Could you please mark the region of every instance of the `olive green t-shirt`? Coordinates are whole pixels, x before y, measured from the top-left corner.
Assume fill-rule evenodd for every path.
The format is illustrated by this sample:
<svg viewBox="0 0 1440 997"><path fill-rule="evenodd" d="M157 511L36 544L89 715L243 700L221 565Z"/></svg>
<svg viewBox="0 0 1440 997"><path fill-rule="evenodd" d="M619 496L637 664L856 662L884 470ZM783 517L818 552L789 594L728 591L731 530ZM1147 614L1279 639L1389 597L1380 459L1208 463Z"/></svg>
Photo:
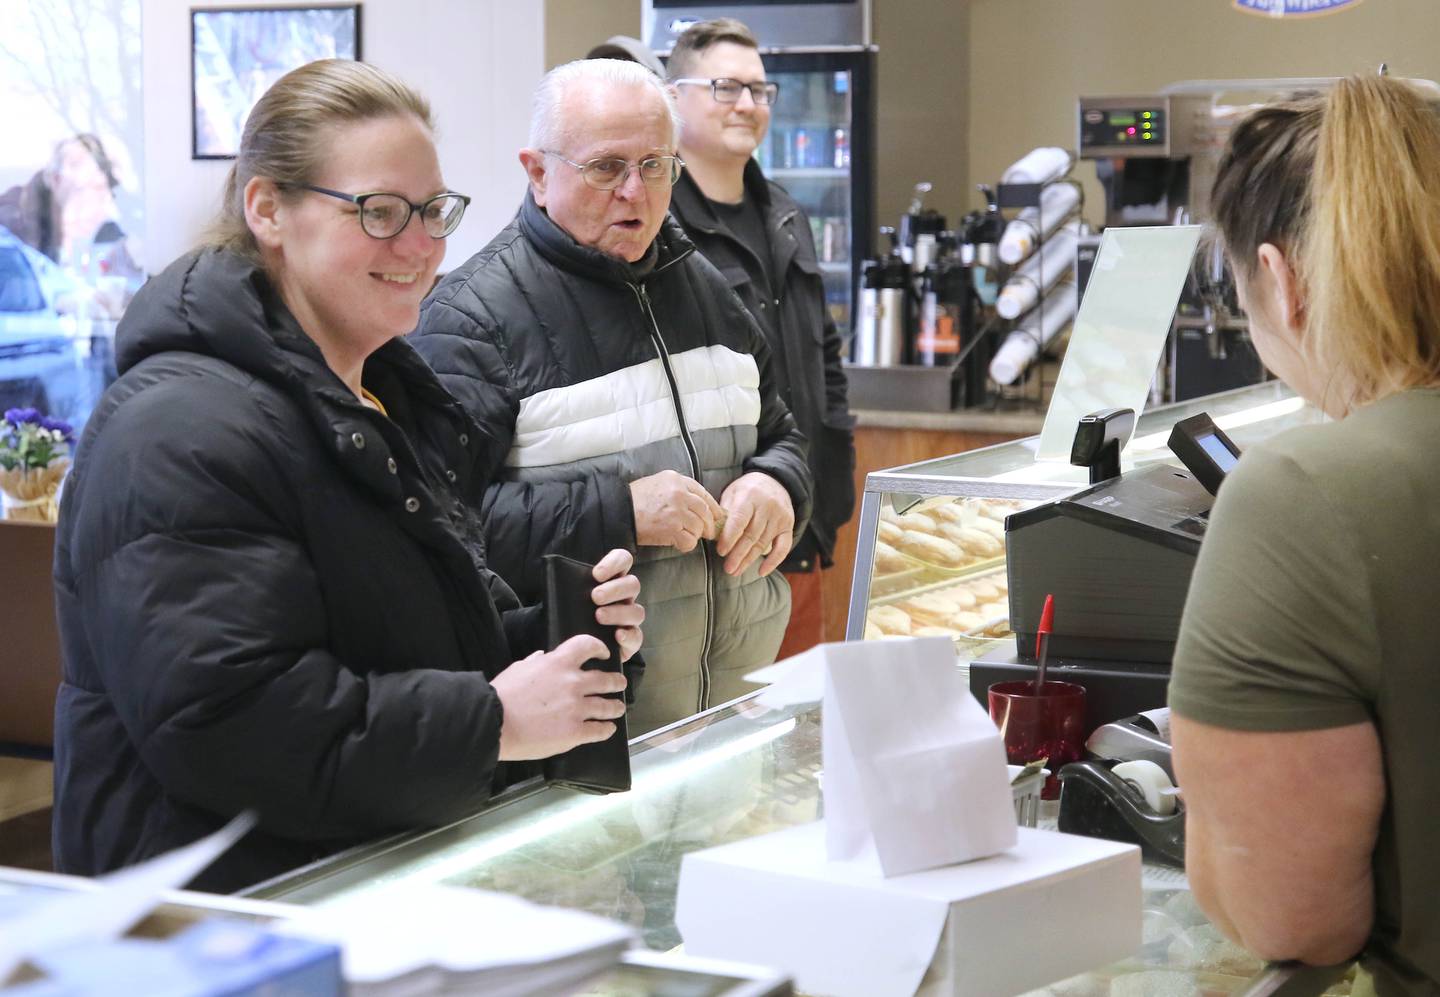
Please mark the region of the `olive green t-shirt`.
<svg viewBox="0 0 1440 997"><path fill-rule="evenodd" d="M1389 397L1334 423L1295 429L1246 451L1219 494L1191 582L1169 688L1169 704L1177 714L1211 725L1247 731L1301 731L1374 721L1383 745L1388 794L1374 860L1378 913L1365 961L1380 995L1440 993L1440 732L1440 390L1416 389ZM1341 765L1345 759L1307 758L1293 764Z"/></svg>

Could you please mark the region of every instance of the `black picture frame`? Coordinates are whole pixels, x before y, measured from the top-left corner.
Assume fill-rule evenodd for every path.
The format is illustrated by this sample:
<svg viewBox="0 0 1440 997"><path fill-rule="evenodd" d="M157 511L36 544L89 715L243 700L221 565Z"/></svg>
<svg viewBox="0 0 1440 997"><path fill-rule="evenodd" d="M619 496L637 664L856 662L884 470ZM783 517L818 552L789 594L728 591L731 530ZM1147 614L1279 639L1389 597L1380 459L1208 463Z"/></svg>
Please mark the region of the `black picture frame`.
<svg viewBox="0 0 1440 997"><path fill-rule="evenodd" d="M329 57L361 59L361 3L315 3L307 4L230 7L194 7L190 8L192 160L222 160L235 158L244 121L255 100L280 76L312 60Z"/></svg>

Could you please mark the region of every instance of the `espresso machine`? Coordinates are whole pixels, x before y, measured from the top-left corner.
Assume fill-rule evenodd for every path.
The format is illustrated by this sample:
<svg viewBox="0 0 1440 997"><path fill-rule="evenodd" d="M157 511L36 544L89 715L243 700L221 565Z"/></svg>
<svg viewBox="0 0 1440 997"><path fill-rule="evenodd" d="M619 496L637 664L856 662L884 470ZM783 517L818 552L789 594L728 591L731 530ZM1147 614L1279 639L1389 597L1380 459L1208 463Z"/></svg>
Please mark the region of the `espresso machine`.
<svg viewBox="0 0 1440 997"><path fill-rule="evenodd" d="M1253 107L1295 93L1330 85L1329 79L1270 79L1181 82L1152 95L1081 97L1078 103L1079 158L1093 161L1105 196L1105 226L1164 225L1209 222L1209 196L1230 128ZM1248 321L1239 311L1232 279L1218 244L1202 249L1181 298L1167 348L1163 384L1163 401L1180 401L1259 382L1267 377L1249 336ZM1086 247L1081 245L1079 270L1082 286L1086 275Z"/></svg>

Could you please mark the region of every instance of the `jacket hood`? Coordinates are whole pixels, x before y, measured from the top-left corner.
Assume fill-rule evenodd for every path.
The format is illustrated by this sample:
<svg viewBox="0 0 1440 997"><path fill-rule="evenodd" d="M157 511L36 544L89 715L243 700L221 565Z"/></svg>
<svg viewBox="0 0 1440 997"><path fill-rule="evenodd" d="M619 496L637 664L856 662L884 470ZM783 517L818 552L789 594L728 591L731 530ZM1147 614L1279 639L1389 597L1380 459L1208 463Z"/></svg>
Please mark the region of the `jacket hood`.
<svg viewBox="0 0 1440 997"><path fill-rule="evenodd" d="M531 193L527 191L518 218L521 232L549 262L582 277L602 282L630 284L641 283L654 274L666 269L695 251L694 245L675 221L668 214L645 256L632 264L576 242L572 236L551 219L547 212L535 202Z"/></svg>
<svg viewBox="0 0 1440 997"><path fill-rule="evenodd" d="M200 249L183 256L143 286L129 306L116 331L117 373L121 375L153 354L176 351L211 356L284 389L295 398L322 402L319 406L304 402L323 428L336 416L334 406L354 413L365 409L328 366L317 344L303 331L260 266L228 250ZM404 379L408 392L450 412L452 419L469 420L409 344L398 337L383 344L366 360L366 377L387 377L386 370Z"/></svg>
<svg viewBox="0 0 1440 997"><path fill-rule="evenodd" d="M121 374L153 354L180 350L219 358L243 370L272 379L285 376L302 357L306 366L325 363L318 346L306 336L280 300L264 271L256 264L232 252L204 248L182 256L140 289L121 321L116 332L117 371Z"/></svg>

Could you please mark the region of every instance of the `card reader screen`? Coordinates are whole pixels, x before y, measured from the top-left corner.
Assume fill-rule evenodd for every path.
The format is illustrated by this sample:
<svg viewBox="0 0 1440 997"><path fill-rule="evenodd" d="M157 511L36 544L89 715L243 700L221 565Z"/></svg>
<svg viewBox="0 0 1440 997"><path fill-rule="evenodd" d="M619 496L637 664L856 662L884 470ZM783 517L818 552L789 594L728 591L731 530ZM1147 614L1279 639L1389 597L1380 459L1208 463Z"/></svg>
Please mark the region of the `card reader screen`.
<svg viewBox="0 0 1440 997"><path fill-rule="evenodd" d="M1235 467L1239 458L1221 442L1214 433L1197 436L1195 441L1212 459L1221 470L1227 473Z"/></svg>

